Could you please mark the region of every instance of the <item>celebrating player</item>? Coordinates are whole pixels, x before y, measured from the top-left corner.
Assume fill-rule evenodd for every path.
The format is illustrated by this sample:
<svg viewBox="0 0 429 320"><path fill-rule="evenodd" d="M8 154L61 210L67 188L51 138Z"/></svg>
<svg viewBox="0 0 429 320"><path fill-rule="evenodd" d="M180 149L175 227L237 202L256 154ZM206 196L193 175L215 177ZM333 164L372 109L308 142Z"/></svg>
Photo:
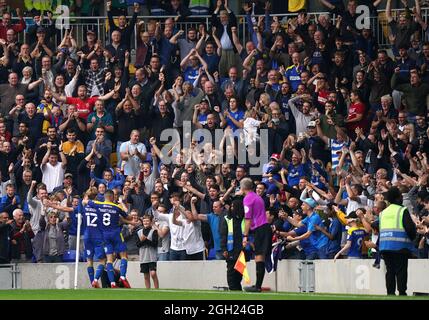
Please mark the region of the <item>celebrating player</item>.
<svg viewBox="0 0 429 320"><path fill-rule="evenodd" d="M93 205L97 210L97 215L100 220L99 226L103 236L104 242L104 250L107 257L106 271L112 288L116 288L116 285L114 277L113 260L114 253L118 253L121 259L120 270L120 281L125 288L130 288L126 275L128 261L125 242L121 233L120 222L130 223L132 218L128 218L127 213L118 205L114 203L114 194L112 190L107 190L104 195L106 200L102 202L98 201L90 201L88 204ZM122 216L123 219L119 218Z"/></svg>
<svg viewBox="0 0 429 320"><path fill-rule="evenodd" d="M93 201L96 197L97 193L97 189L91 188L85 194L81 209L83 213L83 224L85 225L84 240L84 247L88 266L87 269L90 281L94 288L99 288L98 282L104 270L106 262L106 256L103 249L104 245L103 235L101 231L99 217ZM94 257L101 263L98 266L94 277L94 269L93 265Z"/></svg>

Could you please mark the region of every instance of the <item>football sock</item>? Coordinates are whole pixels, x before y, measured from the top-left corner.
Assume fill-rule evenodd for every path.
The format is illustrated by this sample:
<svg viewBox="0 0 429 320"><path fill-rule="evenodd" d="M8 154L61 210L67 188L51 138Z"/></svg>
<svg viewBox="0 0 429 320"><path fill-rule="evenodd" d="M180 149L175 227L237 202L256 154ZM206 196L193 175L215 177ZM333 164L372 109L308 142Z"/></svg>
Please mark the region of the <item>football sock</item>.
<svg viewBox="0 0 429 320"><path fill-rule="evenodd" d="M104 270L104 266L103 264L99 264L96 271L95 276L95 280L99 280Z"/></svg>
<svg viewBox="0 0 429 320"><path fill-rule="evenodd" d="M256 274L257 278L256 283L256 288L261 288L263 281L265 273L265 263L263 262L256 262Z"/></svg>
<svg viewBox="0 0 429 320"><path fill-rule="evenodd" d="M120 276L124 278L126 277L127 268L127 264L128 260L124 258L122 260L121 258L120 269Z"/></svg>
<svg viewBox="0 0 429 320"><path fill-rule="evenodd" d="M113 264L111 263L107 263L106 268L107 273L108 277L110 283L115 283L114 271Z"/></svg>
<svg viewBox="0 0 429 320"><path fill-rule="evenodd" d="M87 270L90 281L92 283L94 279L94 268L93 266L89 266L88 268L87 266Z"/></svg>

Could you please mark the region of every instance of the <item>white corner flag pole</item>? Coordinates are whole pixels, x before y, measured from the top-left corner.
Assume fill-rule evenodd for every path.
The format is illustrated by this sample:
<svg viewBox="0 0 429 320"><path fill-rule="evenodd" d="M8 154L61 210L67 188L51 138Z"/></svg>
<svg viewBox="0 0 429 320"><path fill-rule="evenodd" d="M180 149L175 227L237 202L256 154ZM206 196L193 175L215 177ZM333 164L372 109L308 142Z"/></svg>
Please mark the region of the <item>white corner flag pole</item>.
<svg viewBox="0 0 429 320"><path fill-rule="evenodd" d="M79 263L79 259L80 251L79 253L80 245L80 234L82 218L82 214L79 212L77 215L77 231L76 250L75 266L74 281L74 288L76 291L77 287L78 269Z"/></svg>

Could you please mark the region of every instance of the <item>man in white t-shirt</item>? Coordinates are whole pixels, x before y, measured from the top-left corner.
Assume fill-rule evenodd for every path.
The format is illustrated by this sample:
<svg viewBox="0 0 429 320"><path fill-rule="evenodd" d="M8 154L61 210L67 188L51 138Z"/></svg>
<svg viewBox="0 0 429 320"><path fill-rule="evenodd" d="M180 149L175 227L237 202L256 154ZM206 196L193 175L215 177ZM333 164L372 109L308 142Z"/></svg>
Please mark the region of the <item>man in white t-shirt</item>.
<svg viewBox="0 0 429 320"><path fill-rule="evenodd" d="M362 194L363 190L362 186L357 184L351 185L351 179L352 179L351 175L348 175L345 180L345 184L346 190L348 196L345 200L347 201L347 205L346 212L348 214L353 211L355 211L360 208L364 208L368 205L368 200L366 196Z"/></svg>
<svg viewBox="0 0 429 320"><path fill-rule="evenodd" d="M160 221L157 219L159 221L155 221L153 226L158 233L158 261L169 261L169 255L171 240L169 222L165 221ZM158 204L157 211L159 217L160 214L166 217L170 216L166 213L168 212L167 207L163 204Z"/></svg>
<svg viewBox="0 0 429 320"><path fill-rule="evenodd" d="M207 221L207 215L199 215L195 208L198 198L196 197L192 197L191 202L191 206L192 210L186 210L184 220L184 227L185 225L184 233L185 249L187 253L187 260L204 260L205 243L202 235L201 226L201 221Z"/></svg>
<svg viewBox="0 0 429 320"><path fill-rule="evenodd" d="M66 157L62 151L62 144L59 149L60 150L59 154L51 152L52 146L51 142L47 142L47 151L45 155L42 160L41 167L42 175L43 173L42 181L46 186L47 192L50 193L57 187L62 185L64 177L65 170L67 163ZM58 161L59 156L61 157L61 162Z"/></svg>
<svg viewBox="0 0 429 320"><path fill-rule="evenodd" d="M204 256L205 244L202 236L201 227L201 221L198 220L198 213L194 216L190 210L186 210L177 203L172 205L179 210L174 209L173 214L173 224L183 227L183 242L186 252L186 260L204 260ZM196 197L194 197L193 201L196 201Z"/></svg>
<svg viewBox="0 0 429 320"><path fill-rule="evenodd" d="M140 137L140 134L138 130L133 130L130 135L130 140L121 144L120 151L121 160L124 162L124 175L128 176L129 175L136 177L139 175L140 169L140 164L146 160L146 155L147 151L145 145L139 141Z"/></svg>
<svg viewBox="0 0 429 320"><path fill-rule="evenodd" d="M159 221L168 223L168 226L170 230L170 239L169 260L172 261L182 260L186 260L187 254L184 244L184 226L174 223L174 215L176 215L176 219L180 215L180 211L184 211L184 208L180 204L180 195L177 193L172 193L170 196L170 202L174 208L171 209L169 214L161 214L156 210L153 211L155 223Z"/></svg>

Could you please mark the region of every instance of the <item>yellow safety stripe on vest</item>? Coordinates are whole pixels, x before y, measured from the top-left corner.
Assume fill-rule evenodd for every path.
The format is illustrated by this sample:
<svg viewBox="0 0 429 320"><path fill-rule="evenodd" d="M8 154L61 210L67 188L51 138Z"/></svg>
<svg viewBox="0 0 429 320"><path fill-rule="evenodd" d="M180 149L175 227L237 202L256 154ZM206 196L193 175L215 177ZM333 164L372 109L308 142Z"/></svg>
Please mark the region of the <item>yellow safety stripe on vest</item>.
<svg viewBox="0 0 429 320"><path fill-rule="evenodd" d="M225 220L227 221L227 225L228 233L232 232L233 228L232 221L232 219L228 219L225 215Z"/></svg>
<svg viewBox="0 0 429 320"><path fill-rule="evenodd" d="M233 230L233 219L231 218L229 218L226 216L224 217L227 222L228 232L228 233L231 232L232 234ZM244 233L245 227L245 221L243 218L241 224L242 233Z"/></svg>

